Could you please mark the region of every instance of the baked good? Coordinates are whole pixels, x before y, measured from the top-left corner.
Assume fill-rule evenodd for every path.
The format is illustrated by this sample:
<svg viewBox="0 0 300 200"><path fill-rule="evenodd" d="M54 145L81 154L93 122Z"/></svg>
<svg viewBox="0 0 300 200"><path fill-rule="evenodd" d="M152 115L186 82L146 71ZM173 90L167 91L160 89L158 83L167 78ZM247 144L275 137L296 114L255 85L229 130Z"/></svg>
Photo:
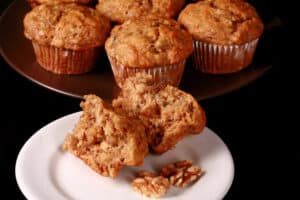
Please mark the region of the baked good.
<svg viewBox="0 0 300 200"><path fill-rule="evenodd" d="M50 5L57 4L69 3L73 3L85 5L91 4L90 3L95 0L27 0L28 4L29 3L32 8L38 5L42 4L46 4Z"/></svg>
<svg viewBox="0 0 300 200"><path fill-rule="evenodd" d="M75 126L71 134L66 137L64 143L63 148L78 157L99 174L105 176L116 177L120 169L124 166L137 166L142 164L144 159L148 152L147 140L145 134L145 129L139 120L129 118L120 113L116 112L110 105L106 103L100 98L94 95L86 95L80 105L83 110L83 112L79 120Z"/></svg>
<svg viewBox="0 0 300 200"><path fill-rule="evenodd" d="M126 79L119 97L113 100L112 104L115 109L128 114L129 116L139 118L145 125L149 145L155 153L161 154L172 148L181 140L186 136L190 134L199 134L204 129L206 122L205 112L191 95L186 93L175 87L168 85L159 85L155 84L155 81L151 76L144 73L138 73L136 76Z"/></svg>
<svg viewBox="0 0 300 200"><path fill-rule="evenodd" d="M178 20L192 35L194 39L194 44L195 50L193 54L193 62L195 67L203 72L216 74L223 73L230 73L238 71L246 67L251 63L259 38L263 31L263 24L254 7L242 0L204 0L196 3L188 4L181 12Z"/></svg>
<svg viewBox="0 0 300 200"><path fill-rule="evenodd" d="M150 74L154 77L157 83L167 83L175 86L179 85L185 65L185 61L193 51L193 43L192 36L179 25L175 20L169 19L165 19L152 16L152 17L129 20L121 25L115 26L111 32L110 36L105 43L105 49L109 58L116 82L121 88L125 79L136 74L138 72L142 72Z"/></svg>
<svg viewBox="0 0 300 200"><path fill-rule="evenodd" d="M184 4L186 0L150 0L152 1L144 0L99 0L99 2L96 7L96 8L100 13L108 18L112 21L118 23L122 23L129 19L135 18L139 18L142 16L146 16L154 14L166 18L173 18L177 15Z"/></svg>
<svg viewBox="0 0 300 200"><path fill-rule="evenodd" d="M74 4L62 4L50 5L42 4L32 9L24 18L24 33L26 37L32 41L33 46L37 61L41 66L47 70L57 74L79 74L91 70L95 63L99 53L100 47L103 46L110 30L110 25L109 20L102 16L94 9Z"/></svg>

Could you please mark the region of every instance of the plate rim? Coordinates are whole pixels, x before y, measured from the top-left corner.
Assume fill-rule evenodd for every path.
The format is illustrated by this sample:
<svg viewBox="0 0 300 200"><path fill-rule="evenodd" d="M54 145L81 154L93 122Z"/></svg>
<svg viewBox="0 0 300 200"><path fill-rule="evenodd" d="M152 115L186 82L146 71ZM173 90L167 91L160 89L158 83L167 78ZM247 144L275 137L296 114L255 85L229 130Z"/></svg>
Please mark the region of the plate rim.
<svg viewBox="0 0 300 200"><path fill-rule="evenodd" d="M34 192L29 192L29 186L28 188L21 177L20 179L21 174L21 170L20 165L22 157L24 157L25 152L30 144L34 138L38 137L42 134L42 130L45 129L47 129L50 125L55 123L58 121L63 120L74 115L78 115L83 112L81 111L76 112L72 113L59 117L43 126L32 134L25 142L22 146L17 155L17 157L15 163L15 179L20 190L25 197L29 200L33 199L34 200L39 200L39 199L35 194L34 196Z"/></svg>

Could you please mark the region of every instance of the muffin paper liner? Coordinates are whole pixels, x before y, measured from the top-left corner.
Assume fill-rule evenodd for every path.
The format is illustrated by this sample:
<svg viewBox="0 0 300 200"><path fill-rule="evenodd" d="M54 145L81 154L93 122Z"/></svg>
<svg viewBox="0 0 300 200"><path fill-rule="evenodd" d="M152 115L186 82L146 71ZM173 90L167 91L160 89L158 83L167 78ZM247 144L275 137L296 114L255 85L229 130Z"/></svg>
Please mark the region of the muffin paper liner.
<svg viewBox="0 0 300 200"><path fill-rule="evenodd" d="M205 73L220 74L231 73L239 71L248 66L252 62L255 51L258 41L258 39L240 45L221 45L211 44L204 42L194 40L194 51L192 56L193 62L193 66L197 69Z"/></svg>
<svg viewBox="0 0 300 200"><path fill-rule="evenodd" d="M93 48L85 50L68 50L45 45L41 45L33 41L33 46L36 57L39 64L45 69L54 73L59 74L79 74L84 73L90 71L93 67L95 63L99 53L99 48Z"/></svg>
<svg viewBox="0 0 300 200"><path fill-rule="evenodd" d="M144 73L142 72L149 74L153 76L157 84L169 84L174 86L178 86L180 83L185 66L186 60L184 60L180 63L163 66L155 67L144 68L138 67L127 67L122 64L118 63L115 59L109 56L108 56L111 66L116 82L120 88L126 79L127 78L134 75L139 72Z"/></svg>

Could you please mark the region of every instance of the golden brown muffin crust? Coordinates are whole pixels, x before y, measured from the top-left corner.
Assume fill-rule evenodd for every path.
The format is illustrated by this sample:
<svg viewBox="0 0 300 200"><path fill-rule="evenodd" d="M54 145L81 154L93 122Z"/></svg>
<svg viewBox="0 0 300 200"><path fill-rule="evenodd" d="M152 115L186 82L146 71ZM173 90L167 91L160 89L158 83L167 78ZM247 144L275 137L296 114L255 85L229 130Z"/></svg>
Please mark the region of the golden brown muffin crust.
<svg viewBox="0 0 300 200"><path fill-rule="evenodd" d="M93 0L26 0L29 2L35 2L39 4L50 4L48 5L56 4L67 3L71 3L86 4L92 1Z"/></svg>
<svg viewBox="0 0 300 200"><path fill-rule="evenodd" d="M178 21L193 35L194 39L201 41L222 45L242 44L253 40L259 38L263 31L263 24L254 7L253 7L248 3L241 0L204 0L196 3L187 5L185 9L180 13Z"/></svg>
<svg viewBox="0 0 300 200"><path fill-rule="evenodd" d="M193 45L192 36L179 25L175 20L152 17L153 18L142 18L138 20L127 20L124 24L116 26L112 31L110 36L105 43L105 48L109 56L115 59L119 63L124 65L127 67L152 67L176 64L186 59L193 51Z"/></svg>
<svg viewBox="0 0 300 200"><path fill-rule="evenodd" d="M110 25L109 20L102 16L94 9L74 4L60 4L58 5L41 5L36 7L25 16L24 21L24 34L28 39L36 41L40 44L54 46L58 48L62 48L76 50L82 50L103 45L110 29Z"/></svg>
<svg viewBox="0 0 300 200"><path fill-rule="evenodd" d="M176 16L184 4L186 0L116 0L100 0L96 8L100 13L107 17L111 20L118 23L122 23L126 20L143 16L146 16L150 14L155 14L167 18L171 18Z"/></svg>

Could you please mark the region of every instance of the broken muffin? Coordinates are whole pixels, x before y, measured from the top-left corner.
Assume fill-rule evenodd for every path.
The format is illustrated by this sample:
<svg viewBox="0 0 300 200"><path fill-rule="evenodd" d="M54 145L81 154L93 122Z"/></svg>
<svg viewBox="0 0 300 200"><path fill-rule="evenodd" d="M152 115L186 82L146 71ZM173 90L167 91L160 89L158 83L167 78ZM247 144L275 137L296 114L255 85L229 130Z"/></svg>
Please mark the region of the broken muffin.
<svg viewBox="0 0 300 200"><path fill-rule="evenodd" d="M173 147L186 136L190 134L199 134L204 128L206 124L206 116L204 111L197 102L190 94L186 93L175 87L168 85L155 84L155 80L151 76L144 73L138 73L136 76L128 78L124 83L120 96L112 102L113 107L120 112L125 112L128 116L140 119L144 124L146 128L146 132L149 145L155 153L161 154L169 150Z"/></svg>
<svg viewBox="0 0 300 200"><path fill-rule="evenodd" d="M68 151L78 157L99 174L105 176L116 177L120 169L124 166L137 166L142 164L144 159L148 152L148 146L145 134L145 129L142 123L138 120L129 118L115 111L111 105L106 103L100 98L95 95L86 95L80 105L83 110L83 112L79 120L75 126L71 134L66 137L63 145L63 149Z"/></svg>

